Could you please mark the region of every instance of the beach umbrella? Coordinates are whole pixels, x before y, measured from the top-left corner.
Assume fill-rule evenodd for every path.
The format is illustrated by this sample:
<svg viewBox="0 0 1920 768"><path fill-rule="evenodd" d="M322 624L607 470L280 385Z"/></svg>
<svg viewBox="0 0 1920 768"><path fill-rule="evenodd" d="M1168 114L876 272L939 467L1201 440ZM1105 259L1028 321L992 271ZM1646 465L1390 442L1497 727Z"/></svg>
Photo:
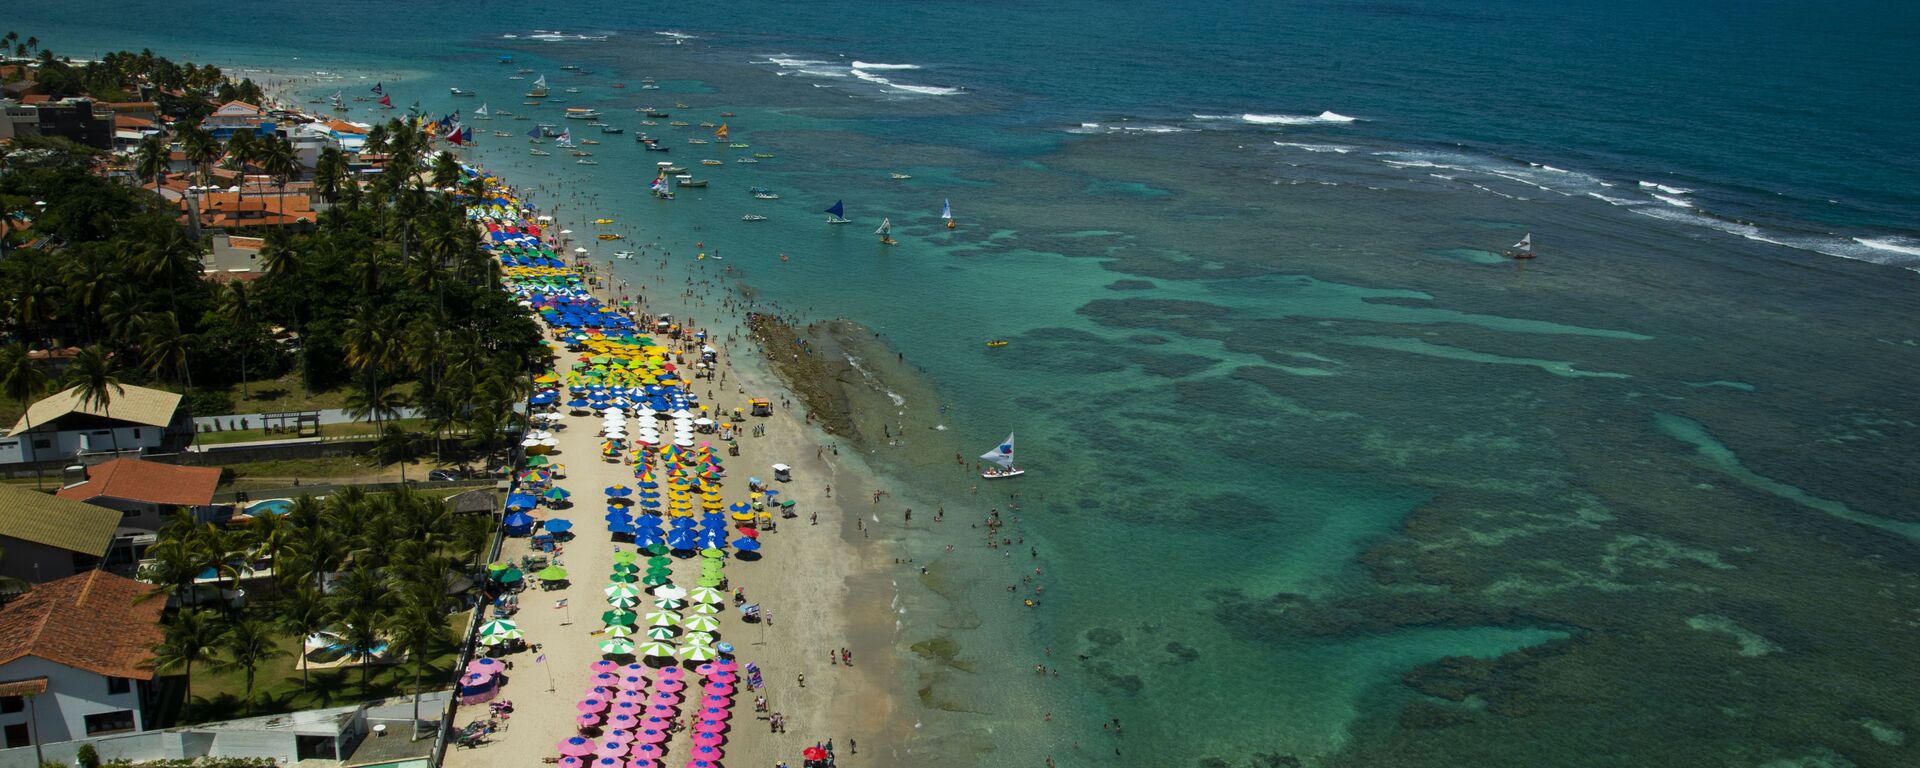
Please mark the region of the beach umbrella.
<svg viewBox="0 0 1920 768"><path fill-rule="evenodd" d="M675 599L657 599L652 602L654 606L662 610L673 610L681 607L685 602Z"/></svg>
<svg viewBox="0 0 1920 768"><path fill-rule="evenodd" d="M680 619L679 614L669 611L656 611L647 613L645 617L652 626L673 626L678 624Z"/></svg>
<svg viewBox="0 0 1920 768"><path fill-rule="evenodd" d="M711 632L719 629L719 623L714 617L707 615L693 615L682 619L681 626L687 629L700 632Z"/></svg>
<svg viewBox="0 0 1920 768"><path fill-rule="evenodd" d="M636 614L630 611L614 609L603 613L602 618L603 624L611 625L616 624L626 624L630 625L634 623L636 619Z"/></svg>
<svg viewBox="0 0 1920 768"><path fill-rule="evenodd" d="M621 583L613 583L603 590L607 597L637 597L643 594L640 589L629 584Z"/></svg>
<svg viewBox="0 0 1920 768"><path fill-rule="evenodd" d="M567 578L568 573L564 568L557 566L550 566L534 574L540 579L544 581L552 581L563 580Z"/></svg>
<svg viewBox="0 0 1920 768"><path fill-rule="evenodd" d="M679 587L669 586L654 590L653 594L656 598L663 599L684 600L687 596L687 590Z"/></svg>
<svg viewBox="0 0 1920 768"><path fill-rule="evenodd" d="M613 573L635 573L640 570L638 566L630 562L616 562L612 567Z"/></svg>
<svg viewBox="0 0 1920 768"><path fill-rule="evenodd" d="M760 543L755 539L751 538L743 538L733 543L736 550L746 552L753 552L758 551L761 547Z"/></svg>
<svg viewBox="0 0 1920 768"><path fill-rule="evenodd" d="M724 581L724 577L718 574L708 573L710 574L704 574L696 580L696 586L717 587Z"/></svg>
<svg viewBox="0 0 1920 768"><path fill-rule="evenodd" d="M592 754L595 748L594 742L584 737L574 736L559 742L558 751L563 755L574 757L580 757Z"/></svg>
<svg viewBox="0 0 1920 768"><path fill-rule="evenodd" d="M619 551L614 554L612 559L615 564L631 564L637 561L638 557L635 553L627 551Z"/></svg>
<svg viewBox="0 0 1920 768"><path fill-rule="evenodd" d="M672 657L675 653L675 647L669 643L655 641L641 644L634 649L637 654L650 657Z"/></svg>
<svg viewBox="0 0 1920 768"><path fill-rule="evenodd" d="M605 494L610 497L620 498L628 496L632 494L632 489L623 485L615 485L605 489Z"/></svg>
<svg viewBox="0 0 1920 768"><path fill-rule="evenodd" d="M635 649L634 643L628 639L617 637L612 637L600 643L599 648L603 653L617 655L631 654Z"/></svg>
<svg viewBox="0 0 1920 768"><path fill-rule="evenodd" d="M711 646L715 640L714 636L709 632L690 632L685 634L681 639L682 644L687 645L696 645Z"/></svg>
<svg viewBox="0 0 1920 768"><path fill-rule="evenodd" d="M494 619L482 624L479 631L482 638L494 637L504 640L523 638L525 633L512 621L504 619Z"/></svg>
<svg viewBox="0 0 1920 768"><path fill-rule="evenodd" d="M572 494L565 489L558 487L552 487L542 493L542 497L550 501L560 501L568 499Z"/></svg>
<svg viewBox="0 0 1920 768"><path fill-rule="evenodd" d="M657 640L665 640L674 637L676 633L671 627L663 626L654 626L647 629L645 633L647 637Z"/></svg>
<svg viewBox="0 0 1920 768"><path fill-rule="evenodd" d="M656 556L647 559L646 564L651 567L669 567L675 562L672 558L661 556Z"/></svg>
<svg viewBox="0 0 1920 768"><path fill-rule="evenodd" d="M717 658L717 653L709 646L695 645L680 647L679 658L690 661L705 661Z"/></svg>
<svg viewBox="0 0 1920 768"><path fill-rule="evenodd" d="M688 599L701 603L719 603L724 602L726 598L725 593L709 587L698 587L688 591Z"/></svg>
<svg viewBox="0 0 1920 768"><path fill-rule="evenodd" d="M525 459L525 467L532 468L543 467L549 465L550 461L548 457L544 456L530 456Z"/></svg>
<svg viewBox="0 0 1920 768"><path fill-rule="evenodd" d="M609 637L620 638L630 637L635 633L635 629L631 626L626 624L611 624L604 628L603 633Z"/></svg>
<svg viewBox="0 0 1920 768"><path fill-rule="evenodd" d="M621 597L619 598L609 598L608 602L610 606L623 609L631 609L638 605L638 598L632 597Z"/></svg>
<svg viewBox="0 0 1920 768"><path fill-rule="evenodd" d="M544 529L551 533L564 533L570 530L573 525L570 520L555 518L547 521Z"/></svg>
<svg viewBox="0 0 1920 768"><path fill-rule="evenodd" d="M692 614L709 616L718 614L721 610L719 604L707 603L697 603L687 609Z"/></svg>
<svg viewBox="0 0 1920 768"><path fill-rule="evenodd" d="M651 586L657 586L672 583L672 577L668 575L651 574L651 573L639 579L641 583Z"/></svg>
<svg viewBox="0 0 1920 768"><path fill-rule="evenodd" d="M621 583L630 584L635 582L639 579L635 574L627 573L619 573L615 572L609 576L610 583Z"/></svg>
<svg viewBox="0 0 1920 768"><path fill-rule="evenodd" d="M725 552L719 549L711 547L701 550L700 554L704 557L709 558L717 558L724 557Z"/></svg>

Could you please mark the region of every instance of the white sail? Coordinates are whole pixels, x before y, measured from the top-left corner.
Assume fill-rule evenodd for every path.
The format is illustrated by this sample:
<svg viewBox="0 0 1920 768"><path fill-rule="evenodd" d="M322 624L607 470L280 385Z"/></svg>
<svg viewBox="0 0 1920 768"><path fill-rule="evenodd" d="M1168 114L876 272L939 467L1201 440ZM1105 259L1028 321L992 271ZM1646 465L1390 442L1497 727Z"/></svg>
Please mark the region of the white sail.
<svg viewBox="0 0 1920 768"><path fill-rule="evenodd" d="M875 232L875 234L884 236L889 234L891 229L890 218L883 218L883 222Z"/></svg>
<svg viewBox="0 0 1920 768"><path fill-rule="evenodd" d="M1527 233L1522 240L1514 244L1512 248L1520 250L1531 250L1532 246L1531 241L1531 234Z"/></svg>
<svg viewBox="0 0 1920 768"><path fill-rule="evenodd" d="M475 110L474 115L483 117L488 115L487 105L483 103L482 105Z"/></svg>
<svg viewBox="0 0 1920 768"><path fill-rule="evenodd" d="M949 201L943 200L943 209L940 216L941 219L951 220L953 217Z"/></svg>
<svg viewBox="0 0 1920 768"><path fill-rule="evenodd" d="M979 458L1007 469L1012 469L1014 462L1014 436L1011 432L1004 442Z"/></svg>
<svg viewBox="0 0 1920 768"><path fill-rule="evenodd" d="M534 84L535 88L545 89L547 85L543 75L539 76Z"/></svg>

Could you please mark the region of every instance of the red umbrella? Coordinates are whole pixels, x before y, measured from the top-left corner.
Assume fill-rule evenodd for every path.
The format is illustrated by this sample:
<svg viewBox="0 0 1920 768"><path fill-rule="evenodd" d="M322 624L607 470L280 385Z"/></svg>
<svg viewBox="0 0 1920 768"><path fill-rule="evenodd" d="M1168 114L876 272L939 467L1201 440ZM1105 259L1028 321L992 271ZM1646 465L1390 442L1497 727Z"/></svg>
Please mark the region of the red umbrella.
<svg viewBox="0 0 1920 768"><path fill-rule="evenodd" d="M817 746L804 749L802 755L804 760L825 760L827 756L826 751L820 747Z"/></svg>
<svg viewBox="0 0 1920 768"><path fill-rule="evenodd" d="M737 529L738 533L750 539L757 539L759 535L759 529L745 526L739 526Z"/></svg>

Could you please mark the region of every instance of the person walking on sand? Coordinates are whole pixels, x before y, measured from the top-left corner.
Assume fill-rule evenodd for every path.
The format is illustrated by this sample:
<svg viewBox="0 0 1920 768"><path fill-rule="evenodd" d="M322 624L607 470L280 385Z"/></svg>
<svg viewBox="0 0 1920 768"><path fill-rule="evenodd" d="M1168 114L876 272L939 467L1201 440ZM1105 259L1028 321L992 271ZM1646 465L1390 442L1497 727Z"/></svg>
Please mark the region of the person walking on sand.
<svg viewBox="0 0 1920 768"><path fill-rule="evenodd" d="M805 686L805 677L804 673L797 674L797 680L798 686L804 688Z"/></svg>

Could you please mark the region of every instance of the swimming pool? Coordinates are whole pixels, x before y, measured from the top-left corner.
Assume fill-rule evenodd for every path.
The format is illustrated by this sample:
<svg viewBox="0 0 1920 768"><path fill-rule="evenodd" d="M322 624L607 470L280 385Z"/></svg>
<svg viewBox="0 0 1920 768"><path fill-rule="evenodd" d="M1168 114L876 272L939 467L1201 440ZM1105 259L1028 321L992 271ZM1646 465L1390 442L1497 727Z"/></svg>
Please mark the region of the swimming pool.
<svg viewBox="0 0 1920 768"><path fill-rule="evenodd" d="M245 507L244 514L257 517L264 514L277 515L286 515L295 502L291 499L285 498L277 498L252 503Z"/></svg>

